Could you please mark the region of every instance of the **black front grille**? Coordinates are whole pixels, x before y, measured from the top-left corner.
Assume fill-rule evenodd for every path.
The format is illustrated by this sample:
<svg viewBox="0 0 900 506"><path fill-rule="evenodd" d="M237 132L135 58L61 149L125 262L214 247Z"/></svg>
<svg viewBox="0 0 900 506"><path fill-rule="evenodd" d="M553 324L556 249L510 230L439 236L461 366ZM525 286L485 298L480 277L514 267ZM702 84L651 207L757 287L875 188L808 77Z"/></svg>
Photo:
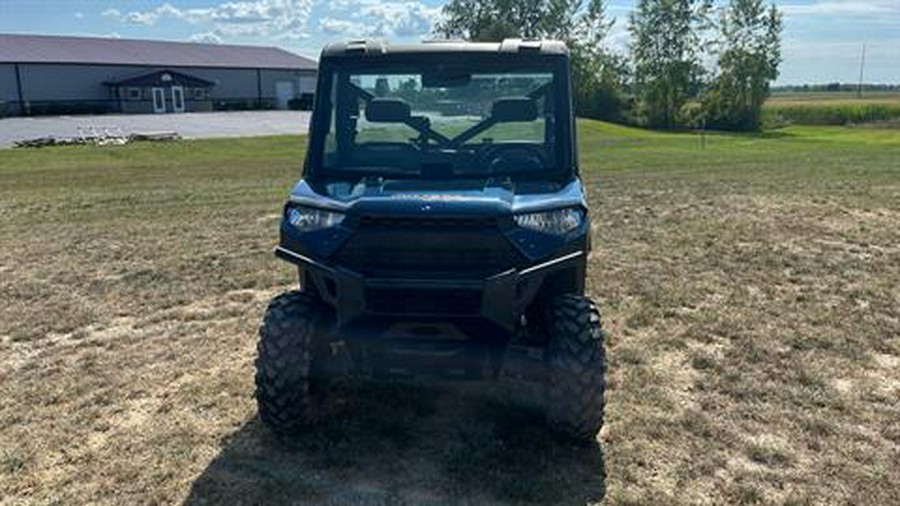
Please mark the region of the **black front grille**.
<svg viewBox="0 0 900 506"><path fill-rule="evenodd" d="M367 309L375 313L390 314L435 315L475 315L480 312L481 304L481 292L477 290L465 289L424 289L366 288L365 292L366 304Z"/></svg>
<svg viewBox="0 0 900 506"><path fill-rule="evenodd" d="M420 247L393 245L373 246L354 244L345 246L340 255L341 263L369 274L375 274L380 271L401 271L405 270L416 271L455 272L495 272L501 263L501 258L497 251L482 247L464 248L449 245L434 247Z"/></svg>
<svg viewBox="0 0 900 506"><path fill-rule="evenodd" d="M390 230L404 229L425 230L430 229L435 231L469 229L485 229L496 228L497 222L495 218L469 217L449 217L445 218L405 217L367 216L361 216L359 220L359 228L364 229L373 229Z"/></svg>
<svg viewBox="0 0 900 506"><path fill-rule="evenodd" d="M358 218L356 231L337 253L335 259L338 264L355 271L374 277L413 277L427 275L481 278L519 265L519 254L503 235L495 218L461 217L450 218L396 217L364 216Z"/></svg>

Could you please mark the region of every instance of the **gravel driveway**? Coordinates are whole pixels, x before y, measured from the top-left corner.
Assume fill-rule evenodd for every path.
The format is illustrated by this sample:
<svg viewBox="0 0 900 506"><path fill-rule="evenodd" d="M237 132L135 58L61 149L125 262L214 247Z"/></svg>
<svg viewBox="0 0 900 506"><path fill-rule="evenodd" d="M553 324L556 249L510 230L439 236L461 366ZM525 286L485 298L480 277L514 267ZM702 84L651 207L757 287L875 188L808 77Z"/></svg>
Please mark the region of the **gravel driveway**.
<svg viewBox="0 0 900 506"><path fill-rule="evenodd" d="M234 137L307 133L310 113L305 111L249 111L245 112L222 112L166 114L79 116L33 117L19 117L0 119L0 148L11 147L15 141L51 136L58 137L77 137L82 129L94 128L101 133L105 128L114 133L123 133L173 131L186 138Z"/></svg>

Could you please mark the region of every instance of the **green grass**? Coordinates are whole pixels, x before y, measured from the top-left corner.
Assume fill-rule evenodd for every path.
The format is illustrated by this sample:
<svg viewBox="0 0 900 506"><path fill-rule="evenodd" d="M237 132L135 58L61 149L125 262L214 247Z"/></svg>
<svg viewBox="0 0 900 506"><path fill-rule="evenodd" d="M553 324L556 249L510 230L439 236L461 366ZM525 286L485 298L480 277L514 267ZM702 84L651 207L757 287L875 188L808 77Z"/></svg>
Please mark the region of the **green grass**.
<svg viewBox="0 0 900 506"><path fill-rule="evenodd" d="M76 147L0 151L0 467L0 503L243 503L282 502L583 504L604 497L607 504L899 504L900 331L900 131L888 129L795 126L753 135L659 133L583 120L579 124L581 171L589 191L596 248L590 259L589 289L604 314L610 363L606 426L600 435L603 451L571 447L549 436L533 415L506 408L476 391L391 387L347 392L332 421L291 442L273 440L258 424L251 395L255 334L266 300L295 283L296 270L271 256L281 204L300 172L306 140L296 137L190 141L117 147Z"/></svg>

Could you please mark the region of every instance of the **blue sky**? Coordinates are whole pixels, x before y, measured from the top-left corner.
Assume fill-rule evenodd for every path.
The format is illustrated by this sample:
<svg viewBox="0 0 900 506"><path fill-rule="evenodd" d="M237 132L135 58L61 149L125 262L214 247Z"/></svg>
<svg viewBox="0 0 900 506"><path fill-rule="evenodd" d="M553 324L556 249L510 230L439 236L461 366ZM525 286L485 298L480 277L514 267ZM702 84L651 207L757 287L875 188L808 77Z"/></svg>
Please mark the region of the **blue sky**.
<svg viewBox="0 0 900 506"><path fill-rule="evenodd" d="M274 45L309 56L316 56L321 46L329 41L370 36L407 41L426 39L440 13L441 0L148 0L0 0L0 32L80 35ZM900 0L775 0L786 16L780 84L836 82L856 82L861 48L867 44L866 82L900 83ZM618 19L608 42L613 49L624 50L628 41L626 22L635 0L610 0L609 14Z"/></svg>

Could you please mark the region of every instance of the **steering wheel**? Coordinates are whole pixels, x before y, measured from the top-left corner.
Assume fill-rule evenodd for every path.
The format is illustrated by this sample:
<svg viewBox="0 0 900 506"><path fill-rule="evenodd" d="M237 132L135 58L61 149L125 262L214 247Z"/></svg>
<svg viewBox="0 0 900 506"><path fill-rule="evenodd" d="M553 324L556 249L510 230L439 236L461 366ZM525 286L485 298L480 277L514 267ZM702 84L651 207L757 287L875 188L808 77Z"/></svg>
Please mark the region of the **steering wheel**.
<svg viewBox="0 0 900 506"><path fill-rule="evenodd" d="M504 172L526 172L540 170L548 166L547 156L542 146L532 143L505 143L491 144L482 149L478 155L478 164L489 169L489 173Z"/></svg>

